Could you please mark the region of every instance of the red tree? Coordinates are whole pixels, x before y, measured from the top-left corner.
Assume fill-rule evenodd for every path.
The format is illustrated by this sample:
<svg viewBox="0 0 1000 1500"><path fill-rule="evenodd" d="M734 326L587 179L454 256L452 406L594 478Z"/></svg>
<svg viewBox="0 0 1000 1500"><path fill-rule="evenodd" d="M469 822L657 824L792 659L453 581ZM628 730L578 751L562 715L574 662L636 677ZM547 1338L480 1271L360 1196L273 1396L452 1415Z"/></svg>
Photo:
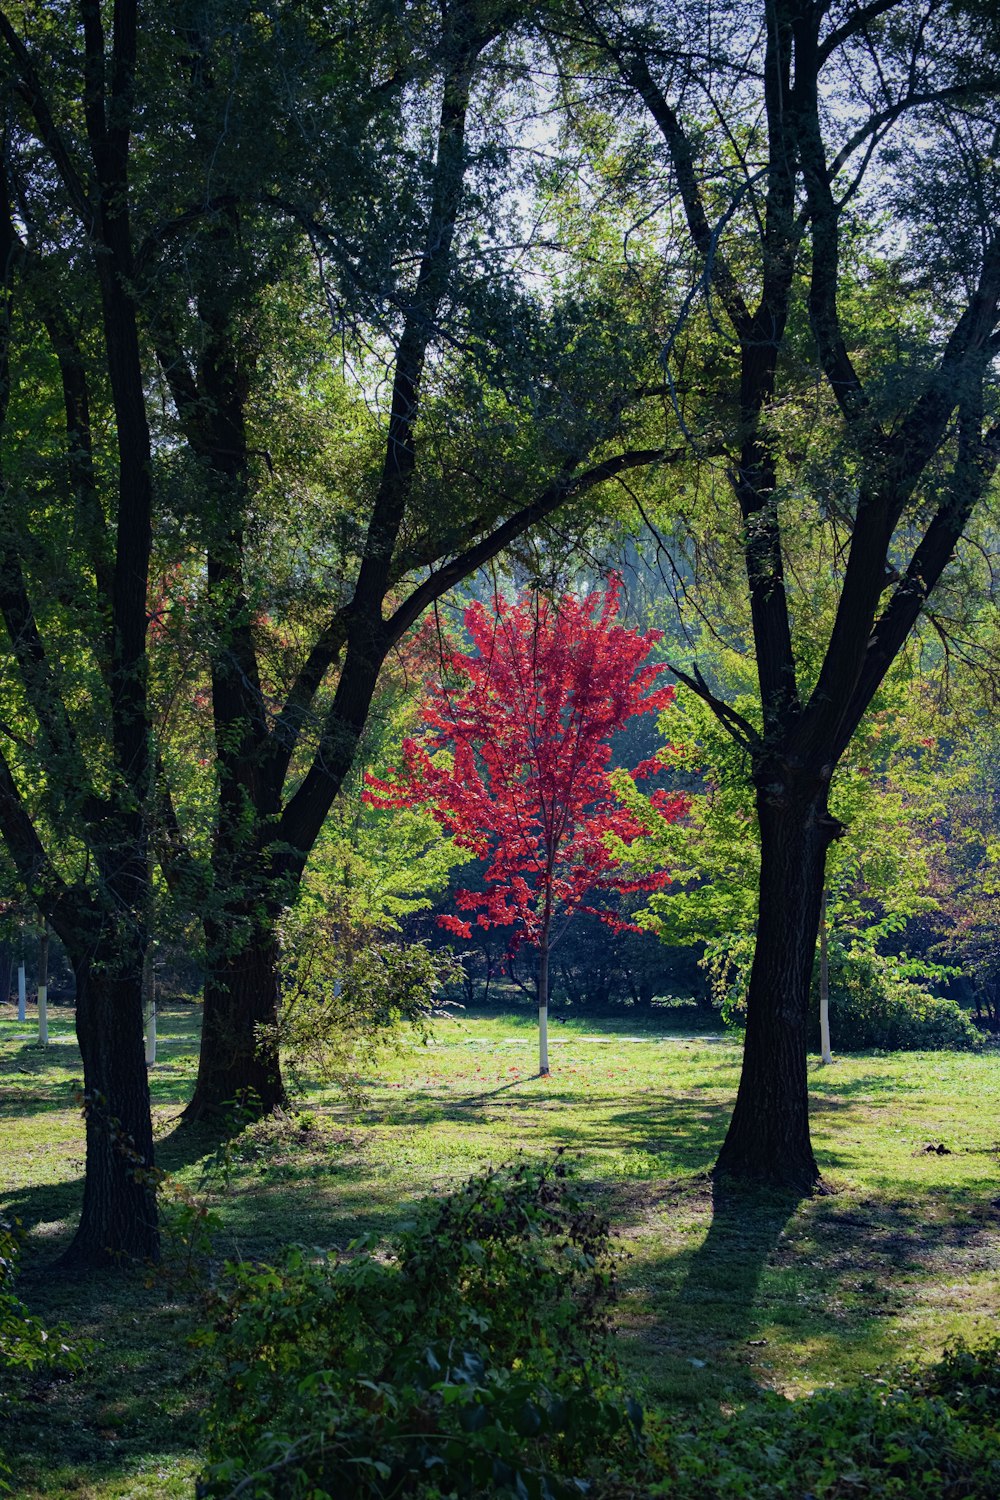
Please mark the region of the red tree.
<svg viewBox="0 0 1000 1500"><path fill-rule="evenodd" d="M404 742L402 769L390 768L385 781L368 776L368 800L384 808L425 804L462 845L488 861L484 890L458 890L455 903L482 927L514 926L513 946L525 940L538 948L539 1073L548 1074L547 1021L549 955L577 910L592 911L620 931L632 925L601 901L602 896L658 889L670 879L666 873L639 876L606 849L604 836L612 832L630 846L647 831L616 799L608 777L612 736L636 714L659 711L673 700L674 688L660 683L661 666L646 662L660 632L641 633L617 623L621 584L613 579L605 593L553 602L527 592L514 605L497 596L492 613L477 602L465 611L465 626L475 649L448 654L446 675L459 684L434 683L424 706L425 735ZM661 791L653 800L662 817L673 820L686 811L686 797ZM451 913L439 921L460 936L471 937L471 920ZM650 760L632 770L640 777L661 765Z"/></svg>

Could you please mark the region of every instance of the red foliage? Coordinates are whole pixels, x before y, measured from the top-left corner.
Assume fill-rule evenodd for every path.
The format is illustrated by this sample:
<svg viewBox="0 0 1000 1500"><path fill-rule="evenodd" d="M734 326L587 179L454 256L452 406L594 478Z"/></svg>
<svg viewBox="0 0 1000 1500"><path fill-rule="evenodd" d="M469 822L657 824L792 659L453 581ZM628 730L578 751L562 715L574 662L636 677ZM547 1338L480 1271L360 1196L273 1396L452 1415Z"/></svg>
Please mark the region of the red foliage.
<svg viewBox="0 0 1000 1500"><path fill-rule="evenodd" d="M617 802L608 778L612 736L636 714L660 711L673 700L674 687L658 684L662 668L646 660L660 632L641 633L616 623L621 585L613 579L606 591L581 600L568 595L555 604L529 593L512 605L498 596L492 613L477 603L465 610L465 624L475 650L449 653L445 669L458 685L433 684L424 707L425 735L404 742L402 769L390 768L384 781L367 775L366 799L380 807L428 806L459 843L489 861L483 891L458 890L456 904L482 927L515 926L514 940L550 947L576 909L593 910L617 930L629 927L613 910L591 904L603 894L649 891L668 883L668 874L639 875L608 853L603 836L613 832L630 845L646 836L646 828ZM654 798L659 816L671 821L687 812L685 796L661 792ZM471 937L471 919L451 914L438 920L458 936ZM639 776L663 767L658 758L634 769Z"/></svg>

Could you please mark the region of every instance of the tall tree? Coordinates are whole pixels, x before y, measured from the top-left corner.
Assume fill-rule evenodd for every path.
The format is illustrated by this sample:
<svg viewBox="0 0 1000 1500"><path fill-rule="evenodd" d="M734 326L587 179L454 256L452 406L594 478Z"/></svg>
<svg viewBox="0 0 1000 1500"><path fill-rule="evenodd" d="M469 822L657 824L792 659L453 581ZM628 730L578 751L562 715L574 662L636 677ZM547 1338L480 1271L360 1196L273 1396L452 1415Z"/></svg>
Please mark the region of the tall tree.
<svg viewBox="0 0 1000 1500"><path fill-rule="evenodd" d="M605 594L550 602L536 593L509 604L498 595L493 612L477 603L466 609L465 623L474 651L450 653L445 677L425 703L426 737L404 743L404 769L384 780L368 776L371 800L386 808L426 804L459 845L488 860L482 890L458 889L455 903L482 927L512 927L514 947L526 942L538 950L539 1072L549 1073L547 1033L550 955L577 911L594 911L618 931L630 925L606 896L660 889L670 878L663 870L640 874L630 863L631 844L646 838L650 826L616 802L609 775L612 737L636 715L665 708L675 689L658 681L663 666L646 662L659 633L630 630L616 621L621 590L612 582ZM663 822L682 816L688 802L683 794L654 793L650 804ZM460 936L472 936L469 919L448 913L438 921Z"/></svg>
<svg viewBox="0 0 1000 1500"><path fill-rule="evenodd" d="M194 301L161 303L153 329L160 366L199 485L212 496L197 540L206 558L203 598L209 649L218 801L204 898L208 971L199 1079L188 1115L217 1111L235 1097L255 1096L266 1109L284 1097L278 1053L260 1045L261 1027L273 1029L278 992L278 924L352 763L383 665L424 611L500 550L615 476L662 458L661 448L631 445L627 410L644 396L635 366L646 358L624 323L619 335L600 326L608 296L584 281L541 299L524 280L531 245L504 246L515 183L509 133L526 134L532 121L513 116L505 82L533 13L522 6L451 0L432 15L416 5L408 15L422 21L421 44L401 39L373 4L360 48L354 11L295 29L291 12L271 31L252 21L261 67L295 37L295 67L308 104L288 123L298 150L293 162L272 155L281 190L260 189L260 150L252 147L260 103L247 45L238 76L224 67L230 32L200 33L189 49L199 79L200 153L218 205L198 240L163 238L155 255L162 279L196 277ZM298 482L293 441L272 460L275 352L262 353L261 331L282 296L291 320L279 331L290 382L311 397L331 434L307 483L323 497L327 534L288 567L289 595L275 599L289 498ZM177 886L192 876L167 778L161 780L164 864ZM267 619L296 616L296 637L277 675ZM347 349L361 375L334 380L328 369ZM315 264L287 251L292 232L306 236ZM289 268L308 297L297 305L288 290ZM324 297L333 320L321 326L316 305ZM287 246L278 257L258 254L267 244ZM326 581L322 605L316 598L316 573Z"/></svg>
<svg viewBox="0 0 1000 1500"><path fill-rule="evenodd" d="M424 610L513 539L623 473L661 458L661 447L634 444L625 410L636 395L636 341L606 334L583 283L545 296L523 290L499 222L487 244L475 227L508 158L490 79L524 7L466 0L446 4L237 7L224 0L154 8L69 0L0 12L0 55L7 107L0 208L5 293L0 354L3 514L0 596L17 706L0 759L0 828L27 892L65 943L76 969L87 1117L87 1166L83 1212L71 1256L85 1262L157 1254L149 1099L142 1045L142 975L150 898L151 842L182 901L204 918L210 963L196 1112L253 1092L265 1106L283 1097L276 1051L256 1049L258 1026L274 1020L278 922L355 754L382 665ZM187 766L202 811L215 796L208 839L190 848L169 767L180 758L153 733L166 720L148 685L148 618L162 625L164 590L148 588L153 520L158 575L181 576L208 668L214 760ZM301 501L323 495L314 537L302 547ZM275 407L309 405L307 423L277 432ZM290 632L286 650L268 623L269 614Z"/></svg>
<svg viewBox="0 0 1000 1500"><path fill-rule="evenodd" d="M1000 118L996 32L959 2L889 0L831 5L819 0L757 0L722 6L670 4L634 9L581 3L579 27L609 65L607 88L642 112L628 189L633 204L645 188L650 215L663 202L686 228L687 252L667 265L677 315L658 335L674 408L685 421L700 479L679 504L689 518L702 503L741 557L759 697L753 714L741 713L715 693L696 667L677 671L749 753L761 842L759 901L743 1069L735 1111L717 1164L720 1172L809 1188L820 1179L809 1136L805 1045L808 996L827 850L843 830L827 804L831 777L883 678L931 597L996 469L1000 443L991 378L1000 345L1000 189L993 146ZM805 543L830 585L827 610L814 610L792 558ZM722 450L715 469L704 455Z"/></svg>
<svg viewBox="0 0 1000 1500"><path fill-rule="evenodd" d="M41 58L0 10L0 60L8 114L0 186L0 261L5 273L0 326L0 420L5 458L0 495L0 606L24 711L25 731L0 754L0 828L24 887L63 941L74 965L77 988L77 1033L83 1060L87 1146L83 1210L68 1258L79 1264L126 1257L155 1258L158 1250L148 1089L143 1050L141 979L146 944L149 877L146 818L151 790L150 724L147 698L146 597L152 514L151 446L134 288L135 262L129 182L137 64L137 6L124 0L116 5L110 36L97 0L81 0L68 66L78 82L80 110L67 122L66 100L49 86ZM38 368L40 341L44 341L46 374L61 386L66 484L57 488L58 500L32 506L23 493L25 450L39 434L39 412L26 411L21 357ZM99 463L91 423L90 372L96 366L113 411L114 439ZM85 694L100 705L80 723L81 684L60 654L91 639ZM90 310L92 349L63 302L69 281ZM44 15L29 16L50 51L67 44L50 36ZM76 265L59 251L64 235L81 248ZM83 856L66 862L68 842Z"/></svg>

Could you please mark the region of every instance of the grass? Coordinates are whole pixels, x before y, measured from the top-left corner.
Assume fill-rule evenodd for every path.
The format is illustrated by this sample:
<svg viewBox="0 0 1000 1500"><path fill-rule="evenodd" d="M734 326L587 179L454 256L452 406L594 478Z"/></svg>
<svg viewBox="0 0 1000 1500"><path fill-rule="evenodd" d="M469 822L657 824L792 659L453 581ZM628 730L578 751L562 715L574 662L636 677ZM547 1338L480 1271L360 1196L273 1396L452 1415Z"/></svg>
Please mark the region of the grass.
<svg viewBox="0 0 1000 1500"><path fill-rule="evenodd" d="M461 1015L437 1026L431 1046L403 1048L366 1081L366 1102L353 1112L332 1091L313 1090L306 1118L252 1125L227 1146L176 1126L193 1081L197 1010L177 1004L160 1013L160 1060L151 1074L161 1162L194 1191L207 1192L221 1217L218 1254L266 1257L290 1239L323 1246L390 1229L416 1197L446 1189L483 1165L564 1146L605 1199L629 1255L619 1310L624 1364L647 1402L736 1404L764 1385L795 1395L823 1385L853 1382L898 1359L929 1360L960 1336L972 1341L990 1331L998 1309L1000 1053L865 1055L811 1068L814 1141L832 1195L807 1199L714 1192L706 1175L722 1139L738 1080L739 1047L731 1038L691 1030L685 1009L657 1013L653 1020L570 1020L551 1029L552 1076L537 1078L533 1022L527 1014ZM56 1012L46 1053L31 1044L30 1030L0 1008L0 1196L29 1230L21 1295L47 1319L65 1318L97 1344L89 1374L71 1383L40 1384L18 1421L16 1493L25 1500L139 1500L192 1494L197 1464L198 1385L184 1341L191 1315L190 1294L166 1278L99 1276L78 1285L55 1279L47 1269L72 1230L81 1192L82 1130L71 1089L81 1070L67 1014Z"/></svg>

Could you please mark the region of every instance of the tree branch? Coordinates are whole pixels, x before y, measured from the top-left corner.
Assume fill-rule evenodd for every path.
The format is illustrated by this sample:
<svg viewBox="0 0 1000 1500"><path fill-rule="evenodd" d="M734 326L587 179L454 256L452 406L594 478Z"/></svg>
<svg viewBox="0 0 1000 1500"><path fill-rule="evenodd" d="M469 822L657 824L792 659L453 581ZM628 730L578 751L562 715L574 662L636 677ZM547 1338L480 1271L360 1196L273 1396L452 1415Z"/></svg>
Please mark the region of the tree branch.
<svg viewBox="0 0 1000 1500"><path fill-rule="evenodd" d="M673 450L651 449L626 452L604 461L581 475L565 474L548 486L537 499L516 512L486 537L433 572L394 612L386 623L390 645L396 642L434 600L439 598L456 583L494 557L515 539L552 513L565 502L630 469L679 461L688 455L688 449L684 447Z"/></svg>
<svg viewBox="0 0 1000 1500"><path fill-rule="evenodd" d="M0 37L13 57L15 68L20 80L20 91L34 119L40 140L47 150L71 201L83 224L90 231L94 228L95 216L84 181L77 170L64 140L56 125L29 52L15 31L4 11L0 8Z"/></svg>
<svg viewBox="0 0 1000 1500"><path fill-rule="evenodd" d="M953 555L970 515L984 494L1000 463L1000 423L982 434L982 385L961 407L959 419L959 449L946 496L927 527L885 609L871 631L865 661L838 734L837 756L843 751Z"/></svg>
<svg viewBox="0 0 1000 1500"><path fill-rule="evenodd" d="M751 754L759 752L763 743L757 731L749 721L729 705L712 693L696 663L692 667L690 675L671 662L667 662L668 669L687 687L708 705L731 738L742 748Z"/></svg>
<svg viewBox="0 0 1000 1500"><path fill-rule="evenodd" d="M735 331L743 338L750 332L752 317L729 265L719 250L714 233L708 220L696 173L692 148L676 114L653 79L644 56L640 52L627 57L619 51L613 54L623 78L636 89L656 123L667 146L675 169L690 234L704 265L707 279L717 292Z"/></svg>
<svg viewBox="0 0 1000 1500"><path fill-rule="evenodd" d="M864 30L870 22L889 11L898 8L899 0L872 0L869 4L861 7L841 25L828 34L818 48L817 55L817 72L827 62L832 55L843 43Z"/></svg>

